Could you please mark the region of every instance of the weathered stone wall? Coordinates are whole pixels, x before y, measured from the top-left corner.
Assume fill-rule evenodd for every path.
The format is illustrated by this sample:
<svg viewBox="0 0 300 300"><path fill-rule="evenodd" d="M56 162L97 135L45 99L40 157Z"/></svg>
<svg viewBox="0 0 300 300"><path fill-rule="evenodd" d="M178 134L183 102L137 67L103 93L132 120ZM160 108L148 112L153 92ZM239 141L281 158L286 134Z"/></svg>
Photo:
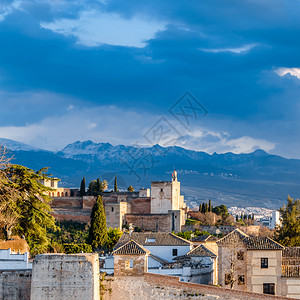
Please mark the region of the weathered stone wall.
<svg viewBox="0 0 300 300"><path fill-rule="evenodd" d="M257 300L262 299L269 300L267 299L280 300L289 300L292 298L281 297L234 290L199 284L180 282L178 277L146 273L145 276L135 277L114 277L108 278L104 283L105 287L107 290L104 295L104 300L122 300L151 299L155 300L168 299L192 299L211 300L215 299L234 300Z"/></svg>
<svg viewBox="0 0 300 300"><path fill-rule="evenodd" d="M250 291L261 293L263 292L263 283L275 283L275 295L282 295L281 272L281 250L247 250L248 264L248 269L247 290ZM261 268L261 258L268 258L268 268Z"/></svg>
<svg viewBox="0 0 300 300"><path fill-rule="evenodd" d="M148 230L156 232L160 231L161 232L168 232L172 231L172 215L170 214L126 214L125 216L125 220L127 224L132 223L136 226L146 230Z"/></svg>
<svg viewBox="0 0 300 300"><path fill-rule="evenodd" d="M142 198L132 199L131 204L131 212L137 214L150 214L151 208L151 201L150 197L146 198Z"/></svg>
<svg viewBox="0 0 300 300"><path fill-rule="evenodd" d="M282 284L282 295L284 295L288 297L292 297L298 299L300 299L300 278L294 277L283 277L281 278Z"/></svg>
<svg viewBox="0 0 300 300"><path fill-rule="evenodd" d="M147 272L147 257L144 255L114 255L114 272L115 276L139 276L144 275L145 272Z"/></svg>
<svg viewBox="0 0 300 300"><path fill-rule="evenodd" d="M82 197L56 197L55 199L54 197L50 204L52 208L82 208L82 204L83 200Z"/></svg>
<svg viewBox="0 0 300 300"><path fill-rule="evenodd" d="M172 182L151 182L151 214L169 213L167 212L172 209Z"/></svg>
<svg viewBox="0 0 300 300"><path fill-rule="evenodd" d="M97 198L98 197L90 196L83 196L82 208L85 209L92 209L96 202Z"/></svg>
<svg viewBox="0 0 300 300"><path fill-rule="evenodd" d="M53 208L53 212L51 213L56 220L59 221L67 221L71 220L72 221L86 223L90 222L91 209L87 209L83 210L84 209L70 208Z"/></svg>
<svg viewBox="0 0 300 300"><path fill-rule="evenodd" d="M33 264L31 292L31 300L46 300L54 299L65 300L69 299L76 300L98 300L100 296L99 275L99 259L97 254L76 254L72 255L58 254L43 254L36 257Z"/></svg>
<svg viewBox="0 0 300 300"><path fill-rule="evenodd" d="M31 280L32 271L30 270L15 270L11 271L0 271L0 299L7 300L30 300Z"/></svg>
<svg viewBox="0 0 300 300"><path fill-rule="evenodd" d="M122 229L123 222L125 221L124 219L124 215L129 211L131 206L129 203L125 202L106 202L104 208L105 206L106 221L107 227L118 228Z"/></svg>

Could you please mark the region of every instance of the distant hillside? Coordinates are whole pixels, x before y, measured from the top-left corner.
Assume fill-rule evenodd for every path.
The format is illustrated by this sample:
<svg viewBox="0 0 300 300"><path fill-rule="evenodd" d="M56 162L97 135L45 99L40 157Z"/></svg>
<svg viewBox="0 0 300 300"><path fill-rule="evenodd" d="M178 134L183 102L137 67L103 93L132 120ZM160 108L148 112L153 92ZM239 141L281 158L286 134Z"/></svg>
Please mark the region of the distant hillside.
<svg viewBox="0 0 300 300"><path fill-rule="evenodd" d="M120 145L114 146L108 143L94 143L90 141L72 143L57 153L30 148L30 146L12 141L6 146L12 149L14 156L14 163L19 163L34 169L38 169L47 166L52 167L49 172L62 179L61 184L65 186L79 186L82 177L86 176L87 181L99 177L111 181L116 173L118 177L119 188L126 188L132 184L136 189L142 187L149 187L151 180L169 180L174 166L178 172L182 186L182 190L186 198L191 205L195 205L210 198L214 204L224 203L229 206L259 206L273 208L278 208L285 201L288 194L294 197L299 197L300 167L300 160L294 159L286 159L280 156L272 155L260 150L247 154L235 154L231 153L219 154L215 153L211 155L204 152L193 151L178 147L163 147L156 145L150 148L136 147Z"/></svg>

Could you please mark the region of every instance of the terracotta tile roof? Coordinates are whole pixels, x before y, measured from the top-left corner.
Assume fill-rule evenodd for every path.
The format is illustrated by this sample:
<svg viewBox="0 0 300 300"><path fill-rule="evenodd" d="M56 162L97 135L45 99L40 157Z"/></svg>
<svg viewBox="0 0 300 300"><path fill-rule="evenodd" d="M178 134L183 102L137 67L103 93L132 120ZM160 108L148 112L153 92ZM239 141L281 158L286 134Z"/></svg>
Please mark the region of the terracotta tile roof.
<svg viewBox="0 0 300 300"><path fill-rule="evenodd" d="M244 239L244 241L248 250L280 250L284 249L284 247L270 238L268 237L248 237Z"/></svg>
<svg viewBox="0 0 300 300"><path fill-rule="evenodd" d="M146 246L148 245L165 246L171 245L172 246L189 246L193 244L190 241L186 240L171 233L167 233L157 232L159 233L150 232L142 233L138 232L134 232L130 235L129 233L123 233L123 234L117 243L115 247L115 249L126 243L130 240L134 240L135 241L140 245Z"/></svg>
<svg viewBox="0 0 300 300"><path fill-rule="evenodd" d="M206 247L204 246L206 245L201 244L190 251L185 255L188 256L192 256L211 257L217 257L217 255L215 254L210 250Z"/></svg>
<svg viewBox="0 0 300 300"><path fill-rule="evenodd" d="M285 277L300 277L300 266L290 265L283 265L282 268L282 276Z"/></svg>
<svg viewBox="0 0 300 300"><path fill-rule="evenodd" d="M300 247L285 247L285 248L282 252L282 276L287 277L300 277Z"/></svg>
<svg viewBox="0 0 300 300"><path fill-rule="evenodd" d="M220 245L222 244L226 244L234 242L242 241L244 238L249 237L249 236L242 231L238 229L236 229L224 237L218 240L216 243Z"/></svg>
<svg viewBox="0 0 300 300"><path fill-rule="evenodd" d="M192 238L192 242L199 242L216 241L219 239L215 236L211 235L201 235L203 236L199 236Z"/></svg>
<svg viewBox="0 0 300 300"><path fill-rule="evenodd" d="M153 259L158 261L163 264L169 264L169 262L161 258L150 253L149 256L150 257L154 258Z"/></svg>
<svg viewBox="0 0 300 300"><path fill-rule="evenodd" d="M285 248L282 252L282 257L285 258L300 258L300 247L285 247Z"/></svg>
<svg viewBox="0 0 300 300"><path fill-rule="evenodd" d="M224 245L237 242L241 242L245 244L246 248L249 250L282 250L285 248L284 247L270 238L266 237L251 237L246 234L240 230L236 229L215 243L219 245Z"/></svg>
<svg viewBox="0 0 300 300"><path fill-rule="evenodd" d="M150 251L149 251L137 243L133 240L131 240L129 241L115 250L113 252L114 255L137 255L150 254Z"/></svg>

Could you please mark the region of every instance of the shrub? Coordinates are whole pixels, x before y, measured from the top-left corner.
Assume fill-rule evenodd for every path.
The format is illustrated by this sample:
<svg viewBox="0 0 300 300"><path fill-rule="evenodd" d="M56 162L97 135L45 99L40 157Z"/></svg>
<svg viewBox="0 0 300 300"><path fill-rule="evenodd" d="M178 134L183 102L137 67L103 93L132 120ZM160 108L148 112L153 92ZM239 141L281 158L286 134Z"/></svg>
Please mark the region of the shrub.
<svg viewBox="0 0 300 300"><path fill-rule="evenodd" d="M70 254L81 253L92 253L92 246L88 244L63 244L64 250L66 254Z"/></svg>

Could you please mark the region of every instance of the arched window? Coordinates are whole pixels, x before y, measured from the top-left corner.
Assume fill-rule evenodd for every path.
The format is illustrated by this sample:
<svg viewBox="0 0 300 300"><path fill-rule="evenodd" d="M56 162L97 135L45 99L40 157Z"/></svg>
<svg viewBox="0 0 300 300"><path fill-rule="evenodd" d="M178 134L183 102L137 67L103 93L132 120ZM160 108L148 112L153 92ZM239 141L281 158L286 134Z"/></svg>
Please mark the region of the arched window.
<svg viewBox="0 0 300 300"><path fill-rule="evenodd" d="M65 192L65 197L68 197L68 192Z"/></svg>
<svg viewBox="0 0 300 300"><path fill-rule="evenodd" d="M60 192L57 192L57 196L60 197Z"/></svg>

